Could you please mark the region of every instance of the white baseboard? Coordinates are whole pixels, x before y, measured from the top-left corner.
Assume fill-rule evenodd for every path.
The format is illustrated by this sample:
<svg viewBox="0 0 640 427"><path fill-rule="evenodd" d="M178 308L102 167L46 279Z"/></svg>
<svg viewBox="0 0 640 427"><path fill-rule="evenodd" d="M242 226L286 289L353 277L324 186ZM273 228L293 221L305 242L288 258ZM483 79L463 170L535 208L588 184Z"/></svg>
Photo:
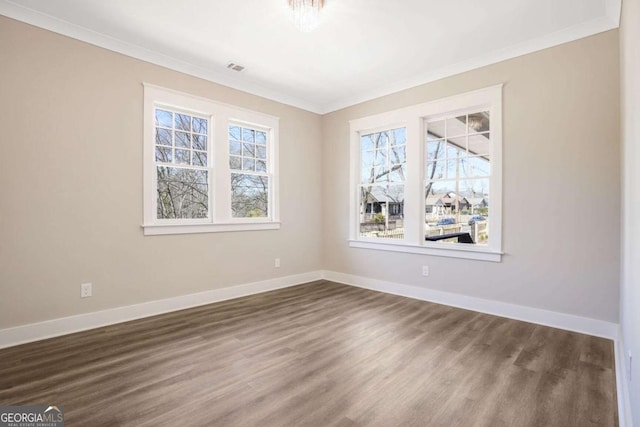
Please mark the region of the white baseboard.
<svg viewBox="0 0 640 427"><path fill-rule="evenodd" d="M0 348L3 348L105 326L146 317L208 304L293 286L322 279L322 271L314 271L312 272L299 274L239 285L171 298L78 315L4 329L0 329Z"/></svg>
<svg viewBox="0 0 640 427"><path fill-rule="evenodd" d="M610 339L614 340L615 367L619 422L619 427L632 427L631 415L626 368L626 359L622 333L619 324L605 321L534 308L429 289L331 271L324 271L322 278L335 282L382 292L446 305L499 316Z"/></svg>
<svg viewBox="0 0 640 427"><path fill-rule="evenodd" d="M617 396L618 403L619 425L621 427L633 427L630 398L628 386L628 378L626 360L626 354L622 331L620 327L618 333L618 337L615 341L615 358L616 374Z"/></svg>
<svg viewBox="0 0 640 427"><path fill-rule="evenodd" d="M618 324L610 322L546 310L457 294L375 279L330 271L324 271L323 276L326 280L382 292L446 305L499 316L562 329L615 340L618 335Z"/></svg>
<svg viewBox="0 0 640 427"><path fill-rule="evenodd" d="M611 339L614 343L619 420L620 427L632 427L623 338L618 324L605 321L462 295L331 271L314 271L309 272L165 299L57 319L0 330L0 349L26 343L161 314L293 286L322 279L353 286L490 314Z"/></svg>

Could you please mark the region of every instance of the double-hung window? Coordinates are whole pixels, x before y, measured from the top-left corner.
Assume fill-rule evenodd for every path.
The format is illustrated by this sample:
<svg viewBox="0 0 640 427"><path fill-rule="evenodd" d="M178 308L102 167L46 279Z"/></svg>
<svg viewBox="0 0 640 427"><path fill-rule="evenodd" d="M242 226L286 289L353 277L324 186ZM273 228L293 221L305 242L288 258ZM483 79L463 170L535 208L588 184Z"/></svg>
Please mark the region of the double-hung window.
<svg viewBox="0 0 640 427"><path fill-rule="evenodd" d="M382 238L403 239L403 231L404 203L406 163L406 128L402 128L384 130L365 134L361 136L361 147L360 168L361 178L359 186L360 206L360 232L362 237L371 236Z"/></svg>
<svg viewBox="0 0 640 427"><path fill-rule="evenodd" d="M351 121L351 194L350 245L355 247L493 261L499 261L501 257L501 152L502 143L501 120L501 85Z"/></svg>
<svg viewBox="0 0 640 427"><path fill-rule="evenodd" d="M278 216L277 165L278 118L219 103L203 98L144 84L144 234L172 234L204 232L254 230L279 228Z"/></svg>
<svg viewBox="0 0 640 427"><path fill-rule="evenodd" d="M269 216L269 193L270 171L268 153L268 130L239 124L230 124L229 129L229 164L231 171L232 213L233 218L264 218Z"/></svg>

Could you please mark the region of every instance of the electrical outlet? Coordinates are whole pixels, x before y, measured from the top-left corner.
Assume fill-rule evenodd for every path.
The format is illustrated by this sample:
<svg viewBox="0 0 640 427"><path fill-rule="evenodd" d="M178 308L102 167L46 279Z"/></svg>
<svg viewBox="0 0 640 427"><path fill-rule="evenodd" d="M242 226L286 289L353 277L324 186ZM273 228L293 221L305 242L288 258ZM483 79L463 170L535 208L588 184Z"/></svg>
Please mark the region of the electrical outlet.
<svg viewBox="0 0 640 427"><path fill-rule="evenodd" d="M85 298L93 296L92 295L92 284L90 283L85 283L81 284L81 298Z"/></svg>
<svg viewBox="0 0 640 427"><path fill-rule="evenodd" d="M426 277L427 276L429 276L429 267L425 265L423 266L422 267L422 275Z"/></svg>
<svg viewBox="0 0 640 427"><path fill-rule="evenodd" d="M275 268L280 268L281 263L280 262L280 258L276 258L274 264Z"/></svg>

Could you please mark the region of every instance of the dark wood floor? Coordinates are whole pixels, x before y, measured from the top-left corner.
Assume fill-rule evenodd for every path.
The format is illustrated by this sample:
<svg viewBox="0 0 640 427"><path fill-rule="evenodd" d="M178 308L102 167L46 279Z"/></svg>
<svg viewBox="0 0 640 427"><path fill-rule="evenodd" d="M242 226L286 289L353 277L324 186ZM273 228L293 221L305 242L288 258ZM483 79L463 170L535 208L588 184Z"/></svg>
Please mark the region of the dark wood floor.
<svg viewBox="0 0 640 427"><path fill-rule="evenodd" d="M67 426L514 426L617 426L613 344L609 340L327 282L318 282L0 350L0 405L63 405Z"/></svg>

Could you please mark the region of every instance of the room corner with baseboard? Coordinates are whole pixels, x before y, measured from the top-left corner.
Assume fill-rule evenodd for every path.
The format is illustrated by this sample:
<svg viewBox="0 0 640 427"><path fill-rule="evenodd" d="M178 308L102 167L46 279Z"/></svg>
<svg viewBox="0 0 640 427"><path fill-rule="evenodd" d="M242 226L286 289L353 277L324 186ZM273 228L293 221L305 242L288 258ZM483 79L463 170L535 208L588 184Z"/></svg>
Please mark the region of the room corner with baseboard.
<svg viewBox="0 0 640 427"><path fill-rule="evenodd" d="M172 425L189 417L195 425L248 426L317 425L351 426L464 424L634 427L640 422L640 315L640 186L640 91L640 0L597 0L571 5L560 2L523 0L517 6L463 2L456 7L413 0L392 6L378 0L365 5L339 0L270 1L241 6L231 0L155 8L143 3L119 4L0 0L0 124L0 184L0 426L40 416L56 425Z"/></svg>

